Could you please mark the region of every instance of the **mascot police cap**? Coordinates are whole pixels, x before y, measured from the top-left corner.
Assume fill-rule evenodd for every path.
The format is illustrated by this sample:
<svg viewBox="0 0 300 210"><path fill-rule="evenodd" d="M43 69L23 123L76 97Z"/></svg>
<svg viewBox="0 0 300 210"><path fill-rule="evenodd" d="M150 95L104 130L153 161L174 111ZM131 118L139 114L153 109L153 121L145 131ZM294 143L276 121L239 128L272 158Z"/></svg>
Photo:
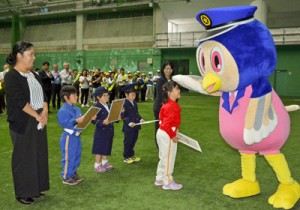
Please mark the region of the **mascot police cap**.
<svg viewBox="0 0 300 210"><path fill-rule="evenodd" d="M226 32L234 28L239 25L246 23L253 20L254 14L257 8L256 6L230 6L232 7L213 8L200 11L196 16L198 22L207 30L198 37L198 42L203 41Z"/></svg>

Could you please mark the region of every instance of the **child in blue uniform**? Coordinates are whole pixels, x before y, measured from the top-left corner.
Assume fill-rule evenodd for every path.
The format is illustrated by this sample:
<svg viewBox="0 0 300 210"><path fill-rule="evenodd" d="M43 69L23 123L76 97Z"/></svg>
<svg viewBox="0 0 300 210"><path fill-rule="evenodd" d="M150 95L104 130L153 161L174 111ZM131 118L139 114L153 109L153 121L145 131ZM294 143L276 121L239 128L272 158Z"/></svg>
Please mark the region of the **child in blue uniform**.
<svg viewBox="0 0 300 210"><path fill-rule="evenodd" d="M75 185L82 181L81 177L76 173L78 168L80 164L81 153L82 147L80 136L80 131L74 128L75 125L82 122L84 118L80 109L73 104L76 104L78 99L77 92L76 88L72 86L68 85L63 87L62 88L60 94L61 98L64 103L62 107L59 111L57 115L57 119L59 124L64 130L61 136L60 143L60 147L62 155L62 170L61 175L63 180L63 184L71 185Z"/></svg>
<svg viewBox="0 0 300 210"><path fill-rule="evenodd" d="M108 122L108 117L110 109L107 103L109 100L109 96L108 92L104 87L100 86L95 91L94 96L97 102L96 107L102 108L97 115L96 119L92 122L96 127L94 134L94 140L93 144L92 153L95 154L95 158L94 171L97 172L105 172L110 170L113 168L108 162L108 158L111 154L113 140L114 132L114 128L113 124Z"/></svg>
<svg viewBox="0 0 300 210"><path fill-rule="evenodd" d="M140 125L134 125L137 123L144 122L138 111L138 107L136 101L135 102L136 94L136 90L138 87L138 85L134 83L132 84L127 85L123 88L126 97L123 108L124 108L124 112L121 115L122 118L124 123L122 131L124 132L124 152L123 154L124 158L124 162L130 164L134 162L137 162L141 160L139 157L135 157L134 154L134 147L138 138L138 134L141 127Z"/></svg>

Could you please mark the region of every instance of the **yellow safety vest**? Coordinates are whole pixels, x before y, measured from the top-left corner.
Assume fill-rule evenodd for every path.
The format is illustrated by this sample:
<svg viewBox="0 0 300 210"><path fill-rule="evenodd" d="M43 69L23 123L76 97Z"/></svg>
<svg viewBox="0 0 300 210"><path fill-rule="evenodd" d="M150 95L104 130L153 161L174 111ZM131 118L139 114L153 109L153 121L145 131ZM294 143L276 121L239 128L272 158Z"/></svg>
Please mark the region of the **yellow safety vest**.
<svg viewBox="0 0 300 210"><path fill-rule="evenodd" d="M73 81L74 83L77 82L80 76L80 74L78 73Z"/></svg>
<svg viewBox="0 0 300 210"><path fill-rule="evenodd" d="M114 80L108 89L108 91L112 91L115 86L116 83L115 80Z"/></svg>
<svg viewBox="0 0 300 210"><path fill-rule="evenodd" d="M102 79L101 85L102 87L106 87L107 83L107 79L108 78L104 77Z"/></svg>
<svg viewBox="0 0 300 210"><path fill-rule="evenodd" d="M148 80L147 78L143 79L144 83L144 84L141 85L141 89L142 88L147 84Z"/></svg>

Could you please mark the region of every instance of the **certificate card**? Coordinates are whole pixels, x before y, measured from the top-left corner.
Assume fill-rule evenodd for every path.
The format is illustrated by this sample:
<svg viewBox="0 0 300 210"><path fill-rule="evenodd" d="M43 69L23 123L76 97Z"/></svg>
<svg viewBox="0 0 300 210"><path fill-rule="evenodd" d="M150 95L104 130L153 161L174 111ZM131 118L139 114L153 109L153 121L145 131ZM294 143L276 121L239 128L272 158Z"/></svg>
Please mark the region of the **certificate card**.
<svg viewBox="0 0 300 210"><path fill-rule="evenodd" d="M150 121L146 121L138 123L135 123L135 125L140 125L152 123L157 121L159 120L152 120Z"/></svg>
<svg viewBox="0 0 300 210"><path fill-rule="evenodd" d="M90 123L92 119L93 116L97 115L97 113L102 109L98 107L91 106L88 111L84 114L84 118L83 122L79 123L74 127L77 129L82 129L82 130L86 128Z"/></svg>
<svg viewBox="0 0 300 210"><path fill-rule="evenodd" d="M108 118L109 123L114 122L120 120L120 115L123 108L123 107L125 100L126 99L115 99L117 100L113 100L110 108L110 112Z"/></svg>
<svg viewBox="0 0 300 210"><path fill-rule="evenodd" d="M198 141L195 140L181 133L177 133L176 137L180 140L178 141L200 152L202 152L202 151L199 145Z"/></svg>

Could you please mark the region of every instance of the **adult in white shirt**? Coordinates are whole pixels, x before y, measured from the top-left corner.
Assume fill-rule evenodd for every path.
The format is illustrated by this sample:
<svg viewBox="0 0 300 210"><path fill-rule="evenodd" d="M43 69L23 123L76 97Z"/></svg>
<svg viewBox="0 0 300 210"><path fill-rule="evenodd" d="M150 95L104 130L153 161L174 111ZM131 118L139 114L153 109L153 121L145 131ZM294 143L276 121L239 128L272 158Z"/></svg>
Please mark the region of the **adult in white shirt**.
<svg viewBox="0 0 300 210"><path fill-rule="evenodd" d="M82 76L79 77L79 79L81 90L81 105L82 107L86 106L84 107L89 107L88 101L89 91L89 84L91 80L91 77L89 77L88 72L88 70L84 69L82 72Z"/></svg>
<svg viewBox="0 0 300 210"><path fill-rule="evenodd" d="M66 62L62 65L64 65L64 69L62 70L61 70L60 74L62 81L62 86L68 85L72 85L73 84L73 80L72 71L68 68L70 68L70 64L67 62Z"/></svg>
<svg viewBox="0 0 300 210"><path fill-rule="evenodd" d="M125 98L125 94L123 90L123 87L128 84L128 77L125 73L125 71L123 67L122 69L121 67L120 72L117 78L117 79L116 83L117 81L119 95L119 99L124 98Z"/></svg>

